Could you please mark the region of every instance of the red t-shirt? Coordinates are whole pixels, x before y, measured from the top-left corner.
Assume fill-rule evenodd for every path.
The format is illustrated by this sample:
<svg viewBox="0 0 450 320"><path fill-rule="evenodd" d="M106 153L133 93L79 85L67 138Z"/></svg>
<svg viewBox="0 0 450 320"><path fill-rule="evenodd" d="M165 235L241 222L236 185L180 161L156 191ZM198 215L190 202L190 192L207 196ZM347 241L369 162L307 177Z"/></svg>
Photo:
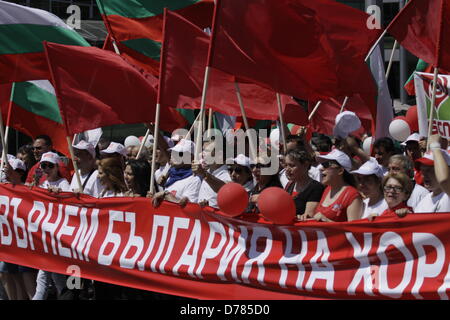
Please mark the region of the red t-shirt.
<svg viewBox="0 0 450 320"><path fill-rule="evenodd" d="M348 221L347 216L347 209L356 198L360 197L360 195L356 188L349 186L345 187L345 189L333 203L328 206L324 207L322 205L331 189L331 187L327 186L318 205L316 209L316 213L319 212L321 213L329 219L333 221L338 222Z"/></svg>

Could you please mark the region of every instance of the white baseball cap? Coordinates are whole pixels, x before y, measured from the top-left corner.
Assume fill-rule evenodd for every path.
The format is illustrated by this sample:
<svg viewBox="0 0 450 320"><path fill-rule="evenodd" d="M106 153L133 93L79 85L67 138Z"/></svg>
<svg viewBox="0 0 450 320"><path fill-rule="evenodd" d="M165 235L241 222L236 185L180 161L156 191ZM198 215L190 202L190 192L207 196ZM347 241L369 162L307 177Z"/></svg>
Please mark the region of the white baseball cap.
<svg viewBox="0 0 450 320"><path fill-rule="evenodd" d="M414 133L412 134L403 142L400 144L406 146L407 142L411 141L415 141L419 142L420 140L420 135L418 133Z"/></svg>
<svg viewBox="0 0 450 320"><path fill-rule="evenodd" d="M127 148L131 146L140 146L140 142L139 138L133 135L130 135L125 139L124 144L125 148Z"/></svg>
<svg viewBox="0 0 450 320"><path fill-rule="evenodd" d="M13 169L14 170L20 169L21 170L26 171L26 167L23 161L19 159L15 158L12 158L8 160L8 161L10 165Z"/></svg>
<svg viewBox="0 0 450 320"><path fill-rule="evenodd" d="M432 151L429 151L425 153L423 157L416 160L414 161L427 166L434 166L434 157ZM446 162L449 167L450 165L450 157L447 151L448 150L441 149L443 155Z"/></svg>
<svg viewBox="0 0 450 320"><path fill-rule="evenodd" d="M125 147L122 144L114 142L111 142L107 148L103 150L99 151L102 153L110 153L108 154L116 153L126 156L127 152Z"/></svg>
<svg viewBox="0 0 450 320"><path fill-rule="evenodd" d="M60 158L57 153L51 152L45 152L41 157L40 163L41 162L49 162L54 164L58 164L60 162Z"/></svg>
<svg viewBox="0 0 450 320"><path fill-rule="evenodd" d="M337 149L335 149L326 155L322 155L316 156L318 159L323 160L333 160L337 161L339 165L341 165L346 171L350 172L352 167L351 161L347 154Z"/></svg>
<svg viewBox="0 0 450 320"><path fill-rule="evenodd" d="M375 159L371 159L367 161L357 170L351 171L352 174L369 175L375 175L381 178L384 174L383 175L383 170L382 168Z"/></svg>
<svg viewBox="0 0 450 320"><path fill-rule="evenodd" d="M233 162L239 165L248 167L249 169L251 166L252 162L249 158L242 154L239 154L235 159L234 157Z"/></svg>
<svg viewBox="0 0 450 320"><path fill-rule="evenodd" d="M349 111L345 111L343 112L338 114L335 120L335 126L333 130L333 135L340 138L346 138L348 135L350 133L357 130L361 127L361 122L357 115L353 112Z"/></svg>
<svg viewBox="0 0 450 320"><path fill-rule="evenodd" d="M188 152L192 154L194 154L195 150L195 143L190 140L182 139L172 148L170 148L171 151L178 152Z"/></svg>
<svg viewBox="0 0 450 320"><path fill-rule="evenodd" d="M95 158L96 154L95 152L95 148L93 144L89 142L83 141L85 140L80 140L78 144L74 145L73 144L73 148L80 150L84 150L88 151L90 155L94 158Z"/></svg>

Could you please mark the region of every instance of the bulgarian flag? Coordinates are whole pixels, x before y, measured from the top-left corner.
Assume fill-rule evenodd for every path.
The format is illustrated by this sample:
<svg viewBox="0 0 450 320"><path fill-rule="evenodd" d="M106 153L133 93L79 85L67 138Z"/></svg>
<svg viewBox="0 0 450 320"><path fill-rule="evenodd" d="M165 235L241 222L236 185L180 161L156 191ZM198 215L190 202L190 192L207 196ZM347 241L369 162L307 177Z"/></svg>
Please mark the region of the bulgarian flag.
<svg viewBox="0 0 450 320"><path fill-rule="evenodd" d="M0 103L3 119L7 119L10 112L10 118L8 123L4 122L9 126L33 138L39 135L44 134L50 136L52 140L54 149L68 156L69 156L65 130L63 124L56 97L54 88L48 80L35 80L37 81L20 82L12 84L5 84L0 86Z"/></svg>
<svg viewBox="0 0 450 320"><path fill-rule="evenodd" d="M138 65L154 75L159 75L159 63L162 39L163 17L163 12L165 7L176 12L203 29L212 25L212 18L214 7L214 0L101 0L97 0L98 6L109 33L115 41L121 55L131 59L135 65Z"/></svg>
<svg viewBox="0 0 450 320"><path fill-rule="evenodd" d="M44 40L62 44L85 46L89 46L88 42L74 30L63 22L60 18L46 11L27 7L3 1L0 2L0 83L21 82L31 80L49 79L50 77L42 43Z"/></svg>

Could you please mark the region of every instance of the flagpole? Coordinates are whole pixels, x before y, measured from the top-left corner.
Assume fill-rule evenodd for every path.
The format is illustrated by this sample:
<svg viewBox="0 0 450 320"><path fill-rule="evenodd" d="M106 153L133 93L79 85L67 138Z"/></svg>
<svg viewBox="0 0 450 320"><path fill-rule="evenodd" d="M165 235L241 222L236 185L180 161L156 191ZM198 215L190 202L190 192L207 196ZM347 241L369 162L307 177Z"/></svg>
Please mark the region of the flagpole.
<svg viewBox="0 0 450 320"><path fill-rule="evenodd" d="M281 129L280 131L282 135L282 137L284 149L283 150L285 154L286 146L286 134L285 125L282 113L282 109L281 96L279 93L276 93L277 102L279 118L281 123Z"/></svg>
<svg viewBox="0 0 450 320"><path fill-rule="evenodd" d="M386 28L383 32L372 47L371 48L364 61L367 62L367 61L370 57L372 53L373 53L377 46L380 42L387 32L387 30Z"/></svg>
<svg viewBox="0 0 450 320"><path fill-rule="evenodd" d="M249 140L250 148L250 159L252 160L256 159L257 155L257 150L255 150L255 145L256 147L255 141L254 143L253 138L249 131L250 127L249 126L247 117L242 98L239 85L235 80L234 84L235 84L236 93L242 116L247 135Z"/></svg>
<svg viewBox="0 0 450 320"><path fill-rule="evenodd" d="M212 108L209 109L208 122L208 138L212 137L211 136L212 122L213 116L213 112Z"/></svg>
<svg viewBox="0 0 450 320"><path fill-rule="evenodd" d="M145 144L147 141L148 137L150 134L150 129L147 129L147 133L146 131L144 138L142 140L140 145L139 146L139 150L136 156L136 159L139 159L140 154L141 156L142 149L144 149Z"/></svg>
<svg viewBox="0 0 450 320"><path fill-rule="evenodd" d="M341 106L340 113L342 113L344 109L344 108L346 105L348 101L349 97L347 96L346 96Z"/></svg>
<svg viewBox="0 0 450 320"><path fill-rule="evenodd" d="M399 41L395 40L392 51L390 57L389 63L386 72L386 80L388 79L393 62L393 59L396 48L398 44L398 42Z"/></svg>
<svg viewBox="0 0 450 320"><path fill-rule="evenodd" d="M189 139L192 132L192 130L193 130L196 123L199 119L200 115L200 113L199 113L193 122L193 123L190 128L187 134L186 133L186 138L189 137ZM191 140L192 142L192 139Z"/></svg>
<svg viewBox="0 0 450 320"><path fill-rule="evenodd" d="M318 101L312 111L308 117L308 121L311 121L312 118L317 111L322 102L323 101Z"/></svg>
<svg viewBox="0 0 450 320"><path fill-rule="evenodd" d="M436 93L438 77L438 67L435 67L434 70L433 84L432 93L432 97L430 109L430 115L429 119L428 128L427 151L429 151L430 142L430 138L432 131L435 106L436 97Z"/></svg>
<svg viewBox="0 0 450 320"><path fill-rule="evenodd" d="M205 70L204 82L203 87L201 102L200 113L200 121L197 121L198 125L198 130L197 135L195 141L195 148L194 161L199 161L199 156L202 149L202 145L201 145L203 133L203 116L205 112L206 98L210 73L210 68L208 65Z"/></svg>
<svg viewBox="0 0 450 320"><path fill-rule="evenodd" d="M155 123L154 134L153 132L154 138L154 143L152 153L151 175L150 180L150 188L149 193L153 195L154 195L154 191L155 187L154 183L155 177L156 156L156 152L158 145L159 126L160 114L160 105L159 101L156 105ZM142 143L141 148L143 144L144 146L144 143Z"/></svg>
<svg viewBox="0 0 450 320"><path fill-rule="evenodd" d="M2 170L4 165L7 160L7 156L8 148L7 143L9 128L10 119L12 110L13 99L13 95L15 86L14 82L11 86L10 97L8 107L8 111L6 125L6 130L4 133L3 128L3 116L0 114L1 127L0 127L2 138L1 136L2 142L2 154L0 162L0 167Z"/></svg>
<svg viewBox="0 0 450 320"><path fill-rule="evenodd" d="M69 147L69 151L71 156L71 158L74 168L76 177L79 187L80 192L83 193L83 187L81 181L80 172L79 174L78 166L75 160L74 159L75 155L74 154L73 147L72 145L70 136L67 136L67 142Z"/></svg>

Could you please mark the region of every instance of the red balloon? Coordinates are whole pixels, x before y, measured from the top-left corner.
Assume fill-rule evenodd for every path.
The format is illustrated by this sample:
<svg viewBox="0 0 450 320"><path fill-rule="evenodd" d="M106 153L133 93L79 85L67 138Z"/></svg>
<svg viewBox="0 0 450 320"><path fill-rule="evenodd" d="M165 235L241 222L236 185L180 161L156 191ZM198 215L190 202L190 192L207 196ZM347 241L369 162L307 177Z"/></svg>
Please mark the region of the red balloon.
<svg viewBox="0 0 450 320"><path fill-rule="evenodd" d="M242 185L232 182L233 183L228 183L221 187L218 193L217 199L220 210L227 215L231 217L237 216L243 213L248 206L249 196L247 192Z"/></svg>
<svg viewBox="0 0 450 320"><path fill-rule="evenodd" d="M267 219L271 221L276 224L288 224L292 223L296 215L296 209L294 201L292 197L286 191L281 188L275 187L271 187L264 190L259 196L257 202L258 207L262 215Z"/></svg>
<svg viewBox="0 0 450 320"><path fill-rule="evenodd" d="M417 106L415 105L409 108L406 114L406 120L408 123L412 132L416 132L419 130L418 123L418 119Z"/></svg>

